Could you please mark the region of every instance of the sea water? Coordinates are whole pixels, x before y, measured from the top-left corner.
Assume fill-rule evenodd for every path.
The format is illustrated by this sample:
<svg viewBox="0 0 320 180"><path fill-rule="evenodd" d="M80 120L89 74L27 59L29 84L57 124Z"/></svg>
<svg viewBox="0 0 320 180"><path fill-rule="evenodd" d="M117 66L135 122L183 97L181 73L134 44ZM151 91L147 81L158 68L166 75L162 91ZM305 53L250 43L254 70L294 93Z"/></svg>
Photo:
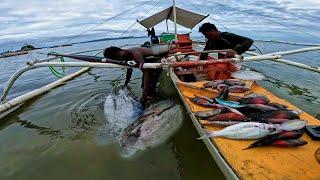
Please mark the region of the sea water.
<svg viewBox="0 0 320 180"><path fill-rule="evenodd" d="M25 103L12 113L0 121L0 179L139 179L143 178L148 179L205 179L224 178L221 172L206 148L202 141L196 140L199 136L188 116L184 115L183 125L177 132L166 141L154 148L146 151L136 159L124 159L119 154L119 147L117 142L113 142L102 144L97 143L96 137L98 131L106 125L104 105L106 98L111 93L113 85L124 83L125 75L125 69L102 69L94 68L82 75L52 90ZM265 75L265 79L259 82L276 95L289 101L315 116L320 108L320 76L316 73L272 62L264 61L241 64ZM132 39L103 41L81 44L60 48L36 50L27 55L12 57L0 60L0 92L2 92L6 82L15 71L23 67L27 61L47 57L36 52L46 53L51 51L62 52L79 51L94 48L104 48L111 45L118 45L132 43L138 44L148 40L141 38ZM39 68L26 73L16 81L9 94L9 99L43 86L58 79L46 68ZM298 55L292 55L286 58L319 67L319 52L311 52ZM257 42L256 44L266 53L305 47L289 45ZM141 94L141 70L134 70L132 80L128 86L138 98ZM81 68L66 68L66 74L74 72ZM75 61L66 57L65 61Z"/></svg>

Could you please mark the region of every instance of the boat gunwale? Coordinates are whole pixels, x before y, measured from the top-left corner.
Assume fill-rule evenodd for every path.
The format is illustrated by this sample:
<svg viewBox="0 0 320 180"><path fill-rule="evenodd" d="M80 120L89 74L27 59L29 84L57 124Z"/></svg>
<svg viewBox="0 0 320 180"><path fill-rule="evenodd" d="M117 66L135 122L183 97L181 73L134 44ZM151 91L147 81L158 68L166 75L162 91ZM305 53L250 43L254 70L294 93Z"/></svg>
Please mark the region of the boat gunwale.
<svg viewBox="0 0 320 180"><path fill-rule="evenodd" d="M211 155L212 156L222 172L227 179L237 180L240 179L236 172L228 163L220 152L220 151L213 142L209 139L202 139ZM201 125L192 112L192 111L185 101L182 100L183 103L196 129L198 131L199 135L201 135L205 134L205 130L203 129ZM182 94L177 86L176 82L180 82L179 78L176 75L173 70L173 68L170 68L170 72L169 73L172 81L179 94L180 98L184 98L183 94Z"/></svg>

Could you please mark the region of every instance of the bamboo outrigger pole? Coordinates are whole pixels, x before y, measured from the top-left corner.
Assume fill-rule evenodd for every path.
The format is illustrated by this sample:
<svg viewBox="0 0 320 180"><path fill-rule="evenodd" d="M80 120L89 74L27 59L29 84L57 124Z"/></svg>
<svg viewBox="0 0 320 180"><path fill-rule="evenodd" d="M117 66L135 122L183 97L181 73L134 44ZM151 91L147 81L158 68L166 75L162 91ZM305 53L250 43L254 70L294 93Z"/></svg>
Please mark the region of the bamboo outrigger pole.
<svg viewBox="0 0 320 180"><path fill-rule="evenodd" d="M320 67L313 67L305 64L292 61L287 60L280 58L276 58L272 59L263 59L266 60L270 60L272 61L281 63L296 67L308 70L315 72L320 73ZM269 56L277 55L281 56L283 55L287 55L299 53L313 51L320 50L320 46L316 46L318 47L313 47L297 49L293 50L277 52L273 53L265 54L266 55L271 55ZM257 57L262 55L252 52L245 52L248 54L253 55Z"/></svg>
<svg viewBox="0 0 320 180"><path fill-rule="evenodd" d="M7 102L5 102L2 104L0 104L0 113L4 112L26 101L37 96L46 92L53 88L54 88L60 85L66 81L70 80L76 77L89 70L91 68L87 67L82 69L81 70L62 78L58 80L43 87L25 94L21 96L15 98Z"/></svg>

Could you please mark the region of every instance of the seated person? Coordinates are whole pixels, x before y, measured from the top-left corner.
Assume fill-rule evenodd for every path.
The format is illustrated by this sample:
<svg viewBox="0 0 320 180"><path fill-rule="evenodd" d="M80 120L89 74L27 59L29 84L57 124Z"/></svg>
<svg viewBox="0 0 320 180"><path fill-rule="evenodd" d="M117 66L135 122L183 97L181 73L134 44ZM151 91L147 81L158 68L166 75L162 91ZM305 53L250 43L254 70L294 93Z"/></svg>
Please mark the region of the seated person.
<svg viewBox="0 0 320 180"><path fill-rule="evenodd" d="M205 23L199 28L199 32L200 32L208 39L205 46L204 51L207 50L217 50L228 49L232 49L231 51L227 52L226 56L228 57L226 58L231 58L235 56L236 54L240 55L249 49L253 43L252 39L227 32L222 32L218 31L218 30L214 24L209 23ZM200 59L203 60L207 60L208 58L208 53L203 53L205 54L201 54Z"/></svg>
<svg viewBox="0 0 320 180"><path fill-rule="evenodd" d="M148 37L151 36L151 44L159 44L159 40L158 36L155 35L155 31L153 27L152 27L150 31L148 28L147 32L148 30Z"/></svg>

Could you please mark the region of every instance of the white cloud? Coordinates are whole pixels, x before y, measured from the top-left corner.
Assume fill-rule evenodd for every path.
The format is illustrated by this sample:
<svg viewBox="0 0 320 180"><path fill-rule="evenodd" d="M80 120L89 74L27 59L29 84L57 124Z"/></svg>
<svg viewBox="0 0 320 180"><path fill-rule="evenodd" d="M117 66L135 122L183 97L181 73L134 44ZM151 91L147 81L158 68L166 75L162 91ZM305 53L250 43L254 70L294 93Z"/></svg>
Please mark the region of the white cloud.
<svg viewBox="0 0 320 180"><path fill-rule="evenodd" d="M113 0L54 0L29 0L28 2L8 0L1 0L0 7L0 41L6 41L11 39L34 38L57 36L75 35L88 29L106 19L148 0L129 0L125 1ZM320 1L310 0L301 1L291 0L244 0L240 1L234 0L202 0L194 1L188 0L198 7L194 7L184 0L177 0L177 6L200 13L209 14L220 22L210 19L204 20L216 23L219 28L223 29L219 22L232 30L254 32L263 30L268 31L286 29L282 25L295 27L314 34L320 34ZM141 7L103 25L96 28L96 30L88 33L104 32L114 36L119 35L129 27L138 18L145 18L148 11L151 14L170 6L171 1L162 1L159 7L152 9L157 0ZM132 29L131 33L145 33L143 28L137 23ZM157 32L166 31L164 23L157 28ZM182 29L185 32L190 30ZM196 33L197 27L194 28Z"/></svg>

